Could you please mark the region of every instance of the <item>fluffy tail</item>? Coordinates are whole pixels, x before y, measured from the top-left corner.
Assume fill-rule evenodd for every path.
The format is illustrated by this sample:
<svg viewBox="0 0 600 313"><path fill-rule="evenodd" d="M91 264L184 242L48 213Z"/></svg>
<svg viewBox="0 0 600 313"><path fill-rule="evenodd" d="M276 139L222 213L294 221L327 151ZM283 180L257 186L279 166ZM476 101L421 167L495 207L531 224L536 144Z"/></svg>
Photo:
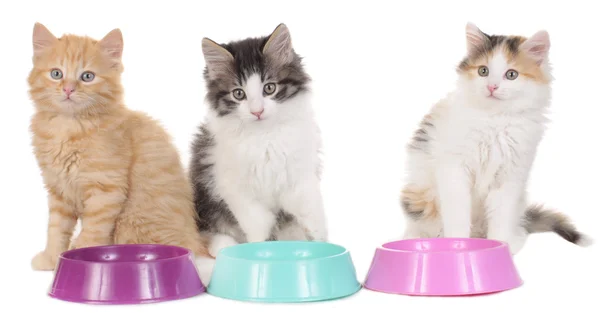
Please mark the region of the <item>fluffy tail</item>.
<svg viewBox="0 0 600 313"><path fill-rule="evenodd" d="M568 217L560 213L546 210L540 205L532 205L527 210L525 216L525 221L524 226L528 233L554 232L566 240L580 246L588 246L593 244L593 239L579 231L573 224Z"/></svg>
<svg viewBox="0 0 600 313"><path fill-rule="evenodd" d="M202 282L205 286L209 285L218 254L221 249L238 244L237 241L230 236L222 234L217 234L212 237L208 247L209 256L200 256L196 257L195 262L198 269L199 275Z"/></svg>

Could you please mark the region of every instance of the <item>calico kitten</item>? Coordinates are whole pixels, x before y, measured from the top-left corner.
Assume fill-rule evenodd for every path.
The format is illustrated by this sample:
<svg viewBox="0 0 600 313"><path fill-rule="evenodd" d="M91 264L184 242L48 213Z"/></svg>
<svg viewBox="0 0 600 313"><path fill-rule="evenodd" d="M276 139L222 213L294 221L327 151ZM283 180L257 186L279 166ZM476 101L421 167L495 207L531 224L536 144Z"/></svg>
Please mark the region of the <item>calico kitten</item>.
<svg viewBox="0 0 600 313"><path fill-rule="evenodd" d="M145 114L128 110L123 104L123 89L121 85L123 39L120 30L115 29L100 40L67 34L58 39L39 22L33 29L33 66L28 79L30 94L36 109L31 124L34 150L48 194L49 210L48 235L45 249L33 258L32 265L35 270L53 270L60 253L68 249L110 244L149 243L178 245L190 249L199 256L206 255L206 249L195 222L197 218L193 206L193 193L177 152L168 135L157 122ZM81 219L81 231L77 238L69 245L77 219Z"/></svg>
<svg viewBox="0 0 600 313"><path fill-rule="evenodd" d="M588 245L591 240L576 229L563 214L544 210L540 205L527 206L525 190L532 164L547 121L545 114L550 103L552 77L548 60L550 41L547 31L536 32L532 37L487 35L470 23L466 26L467 54L458 67L459 77L456 90L435 105L424 118L408 147L408 178L401 197L408 224L404 238L433 237L481 237L508 242L512 253L517 253L523 246L529 233L552 231L575 244Z"/></svg>
<svg viewBox="0 0 600 313"><path fill-rule="evenodd" d="M220 249L238 243L271 240L314 240L325 241L327 237L326 222L320 190L320 163L319 154L321 142L318 126L314 119L310 102L309 77L305 72L300 58L293 49L289 29L281 23L270 36L246 39L225 44L218 44L207 38L203 39L202 45L206 66L204 74L208 89L207 98L210 108L207 120L201 125L192 146L192 156L190 172L195 194L195 206L200 218L199 229L210 236L209 252L215 258Z"/></svg>

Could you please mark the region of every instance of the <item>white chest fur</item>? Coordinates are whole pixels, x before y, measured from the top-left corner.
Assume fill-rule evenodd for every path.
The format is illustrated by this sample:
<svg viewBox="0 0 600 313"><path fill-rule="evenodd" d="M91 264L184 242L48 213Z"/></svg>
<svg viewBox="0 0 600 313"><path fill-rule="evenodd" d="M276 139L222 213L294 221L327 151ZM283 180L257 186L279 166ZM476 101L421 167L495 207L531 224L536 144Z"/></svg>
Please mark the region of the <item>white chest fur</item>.
<svg viewBox="0 0 600 313"><path fill-rule="evenodd" d="M492 114L478 110L463 109L452 113L454 117L445 120L438 125L437 134L440 140L436 141L435 151L440 161L448 157L462 160L462 163L470 174L471 182L482 194L493 185L498 184L507 179L525 180L527 176L535 155L535 151L543 133L543 117L541 113L517 115L511 114Z"/></svg>
<svg viewBox="0 0 600 313"><path fill-rule="evenodd" d="M224 200L242 228L250 242L266 240L275 221L275 212L282 209L295 216L298 222L312 238L323 240L327 237L326 224L319 187L319 172L320 168L319 153L321 141L319 131L310 109L305 103L286 102L276 117L264 120L240 121L233 118L212 118L207 125L214 137L214 144L208 153L212 164L212 186L214 195Z"/></svg>
<svg viewBox="0 0 600 313"><path fill-rule="evenodd" d="M296 115L290 118L285 116L271 120L256 121L241 124L237 122L224 119L212 121L209 126L215 135L215 145L211 152L214 164L213 169L216 193L224 195L234 190L247 196L273 207L279 206L282 193L294 188L296 183L307 177L316 176L319 166L319 158L320 140L318 128L309 111L296 108ZM297 103L289 103L288 105L297 105Z"/></svg>

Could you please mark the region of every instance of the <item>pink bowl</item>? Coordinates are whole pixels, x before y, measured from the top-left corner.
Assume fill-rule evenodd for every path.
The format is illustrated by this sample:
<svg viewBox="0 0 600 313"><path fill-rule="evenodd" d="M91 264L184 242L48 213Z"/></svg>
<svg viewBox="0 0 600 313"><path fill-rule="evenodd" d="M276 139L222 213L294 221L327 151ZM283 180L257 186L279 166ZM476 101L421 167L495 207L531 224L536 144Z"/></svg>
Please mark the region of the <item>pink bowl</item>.
<svg viewBox="0 0 600 313"><path fill-rule="evenodd" d="M365 289L388 293L409 295L432 296L452 296L484 294L503 291L519 287L523 283L517 271L507 244L498 241L474 238L426 238L395 241L387 243L376 249L374 257L364 285Z"/></svg>

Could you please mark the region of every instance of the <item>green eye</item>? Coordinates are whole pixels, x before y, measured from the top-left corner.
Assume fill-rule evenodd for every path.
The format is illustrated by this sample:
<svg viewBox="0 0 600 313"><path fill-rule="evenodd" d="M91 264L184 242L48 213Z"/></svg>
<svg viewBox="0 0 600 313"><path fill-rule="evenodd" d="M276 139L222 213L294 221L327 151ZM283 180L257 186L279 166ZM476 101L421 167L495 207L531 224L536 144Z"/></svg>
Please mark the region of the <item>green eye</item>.
<svg viewBox="0 0 600 313"><path fill-rule="evenodd" d="M239 88L232 91L233 97L238 100L243 100L245 97L245 93L241 88L240 90Z"/></svg>
<svg viewBox="0 0 600 313"><path fill-rule="evenodd" d="M478 74L483 77L485 77L489 75L489 71L487 67L485 66L480 66L478 70Z"/></svg>
<svg viewBox="0 0 600 313"><path fill-rule="evenodd" d="M50 73L52 78L56 80L58 80L62 78L63 77L63 73L60 70L56 69L52 69Z"/></svg>
<svg viewBox="0 0 600 313"><path fill-rule="evenodd" d="M269 83L264 86L263 90L265 94L270 95L274 93L276 89L276 85L273 83Z"/></svg>
<svg viewBox="0 0 600 313"><path fill-rule="evenodd" d="M91 72L84 72L81 76L81 80L85 82L90 82L94 80L95 76L95 74Z"/></svg>
<svg viewBox="0 0 600 313"><path fill-rule="evenodd" d="M518 76L518 72L514 70L508 70L505 75L507 79L511 80L515 80Z"/></svg>

